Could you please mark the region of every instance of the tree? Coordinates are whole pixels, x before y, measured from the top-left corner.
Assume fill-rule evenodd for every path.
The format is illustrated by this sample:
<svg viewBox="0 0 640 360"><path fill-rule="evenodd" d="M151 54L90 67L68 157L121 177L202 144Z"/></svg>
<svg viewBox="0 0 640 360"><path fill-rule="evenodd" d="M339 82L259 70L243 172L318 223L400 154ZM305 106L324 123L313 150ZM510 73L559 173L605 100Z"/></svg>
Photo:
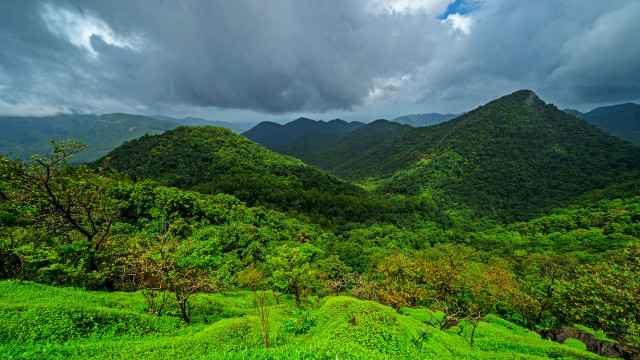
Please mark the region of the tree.
<svg viewBox="0 0 640 360"><path fill-rule="evenodd" d="M164 305L165 293L177 303L181 316L185 323L190 324L191 317L190 296L198 292L208 290L212 288L208 270L194 266L189 263L189 256L193 250L192 244L186 241L180 241L170 235L173 226L169 225L165 234L157 237L156 241L149 240L137 242L135 247L129 250L129 254L125 259L123 272L125 280L142 290L150 310L160 316L162 308L153 308ZM155 299L159 293L163 298L158 304Z"/></svg>
<svg viewBox="0 0 640 360"><path fill-rule="evenodd" d="M332 255L317 262L317 268L320 278L324 283L325 287L335 296L337 296L341 290L347 288L354 280L354 274L351 273L352 268L339 259L338 255Z"/></svg>
<svg viewBox="0 0 640 360"><path fill-rule="evenodd" d="M511 273L504 264L496 262L485 264L475 261L476 252L471 249L461 246L441 245L422 253L416 261L418 265L418 272L422 277L419 281L422 285L427 298L433 303L433 308L443 313L443 317L434 319L442 330L464 321L472 326L467 338L463 333L465 328L461 326L459 334L463 337L473 346L475 332L480 321L484 320L499 304L507 302L516 288L516 283Z"/></svg>
<svg viewBox="0 0 640 360"><path fill-rule="evenodd" d="M314 286L317 278L316 272L309 263L313 254L306 253L299 247L292 247L285 245L281 245L276 248L275 253L271 255L267 255L266 266L269 271L268 281L272 287L273 292L277 303L279 303L279 297L283 294L293 294L296 300L296 304L300 305L302 292ZM280 295L276 294L280 291Z"/></svg>
<svg viewBox="0 0 640 360"><path fill-rule="evenodd" d="M554 304L554 312L564 323L577 323L615 334L626 334L636 336L640 335L640 290L640 244L629 245L625 250L622 257L617 259L613 258L608 261L590 265L584 265L577 270L576 279L572 281L563 279L559 284Z"/></svg>
<svg viewBox="0 0 640 360"><path fill-rule="evenodd" d="M106 195L109 179L103 175L108 166L107 162L96 172L84 166L72 167L68 165L68 159L89 147L75 140L53 144L53 153L43 156L33 155L29 162L25 164L20 158L11 160L6 157L0 157L0 181L8 184L8 188L0 190L2 199L27 202L36 207L37 211L33 212L28 220L40 228L57 234L74 232L80 235L88 243L89 261L88 267L91 272L97 269L96 254L102 251L110 232L112 223L116 218L122 205Z"/></svg>
<svg viewBox="0 0 640 360"><path fill-rule="evenodd" d="M540 324L543 318L549 315L549 311L553 304L558 286L561 281L568 278L577 266L577 259L569 254L558 255L554 254L530 254L517 264L516 272L518 276L519 283L523 293L516 295L519 298L518 303L514 304L513 308L519 311L522 316L524 321L530 326Z"/></svg>
<svg viewBox="0 0 640 360"><path fill-rule="evenodd" d="M377 266L377 270L381 277L379 295L382 302L392 307L398 311L403 307L415 305L419 301L425 299L426 293L421 281L420 269L417 263L412 259L401 253L397 252L390 255Z"/></svg>
<svg viewBox="0 0 640 360"><path fill-rule="evenodd" d="M269 305L264 290L264 275L251 264L249 267L237 274L237 279L241 286L250 289L253 293L255 301L257 305L260 317L263 334L263 337L265 348L269 348L269 337L270 323L269 314L270 316Z"/></svg>

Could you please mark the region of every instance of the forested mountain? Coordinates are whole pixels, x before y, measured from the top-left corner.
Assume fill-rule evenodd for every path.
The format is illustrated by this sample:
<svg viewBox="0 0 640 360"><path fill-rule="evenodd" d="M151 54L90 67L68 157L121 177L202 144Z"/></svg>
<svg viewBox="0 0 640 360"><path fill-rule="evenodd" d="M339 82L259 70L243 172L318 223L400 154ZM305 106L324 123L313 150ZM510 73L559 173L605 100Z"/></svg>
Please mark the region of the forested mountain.
<svg viewBox="0 0 640 360"><path fill-rule="evenodd" d="M381 191L441 198L469 206L481 215L508 221L529 218L557 206L562 202L587 191L603 187L640 168L640 149L607 134L601 130L540 100L533 92L522 90L491 102L453 120L432 127L415 128L357 156L352 157L333 169L334 173L347 179L362 180L373 176Z"/></svg>
<svg viewBox="0 0 640 360"><path fill-rule="evenodd" d="M273 150L280 153L298 158L308 164L317 166L327 171L331 171L342 164L345 160L360 155L394 137L410 130L411 126L383 120L377 120L354 130L338 134L326 133L310 133L287 145L274 147Z"/></svg>
<svg viewBox="0 0 640 360"><path fill-rule="evenodd" d="M207 126L203 127L181 127L158 135L146 136L125 143L108 154L111 166L134 179L153 179L164 185L211 194L223 193L231 194L253 206L259 205L285 212L302 213L312 217L313 221L326 224L328 220L336 224L343 224L349 221L371 221L383 217L388 219L394 207L371 199L363 189L291 157L283 156L266 149L260 145L223 128ZM411 208L417 208L419 212L435 212L425 201L416 201L403 207L403 216L407 216Z"/></svg>
<svg viewBox="0 0 640 360"><path fill-rule="evenodd" d="M92 161L102 156L125 141L139 137L145 134L153 134L177 127L177 123L152 118L143 116L115 113L100 115L83 115L79 114L44 117L0 117L0 154L9 154L27 159L34 154L43 154L51 149L50 142L70 139L79 140L92 146L87 150L71 160L75 163L82 163Z"/></svg>
<svg viewBox="0 0 640 360"><path fill-rule="evenodd" d="M324 133L335 134L354 130L364 125L364 123L355 121L351 122L347 122L343 120L337 119L326 122L313 120L306 118L300 118L283 125L268 121L262 122L242 134L249 139L269 148L286 145L309 133Z"/></svg>
<svg viewBox="0 0 640 360"><path fill-rule="evenodd" d="M640 145L640 105L632 103L627 103L612 106L600 107L586 113L582 113L576 110L570 109L565 109L564 111L579 117L596 126L622 139L630 141L637 145Z"/></svg>
<svg viewBox="0 0 640 360"><path fill-rule="evenodd" d="M396 122L403 124L407 124L415 127L428 126L438 124L450 120L459 116L460 115L452 114L427 113L425 114L417 114L409 115L398 117L391 121Z"/></svg>
<svg viewBox="0 0 640 360"><path fill-rule="evenodd" d="M170 121L176 123L180 125L189 126L214 126L228 128L234 132L239 134L251 128L254 124L245 122L239 123L233 123L222 121L217 121L209 120L201 118L187 117L181 119L162 115L155 115L151 117L160 120Z"/></svg>

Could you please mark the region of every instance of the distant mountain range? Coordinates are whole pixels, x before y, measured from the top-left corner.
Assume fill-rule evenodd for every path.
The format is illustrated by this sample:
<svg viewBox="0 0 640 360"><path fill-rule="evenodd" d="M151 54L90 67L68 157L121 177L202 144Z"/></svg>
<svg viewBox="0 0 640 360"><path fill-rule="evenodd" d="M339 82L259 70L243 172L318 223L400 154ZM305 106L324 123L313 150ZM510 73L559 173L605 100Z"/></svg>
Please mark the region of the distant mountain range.
<svg viewBox="0 0 640 360"><path fill-rule="evenodd" d="M177 123L152 118L144 116L115 113L116 114L94 115L76 114L45 117L0 117L0 154L8 154L26 159L35 154L44 154L51 150L50 141L80 140L91 147L76 155L71 161L76 164L93 161L124 142L148 134L154 134L178 127Z"/></svg>
<svg viewBox="0 0 640 360"><path fill-rule="evenodd" d="M386 131L390 129L388 120L377 120L373 122L378 124L368 128L362 133L355 133L340 139L331 135L348 133L365 126L365 123L355 121L349 122L339 119L328 121L314 120L306 118L300 118L285 124L280 124L269 121L263 121L241 135L270 149L277 149L283 153L300 154L294 149L309 143L307 139L311 139L313 143L324 141L331 145L335 141L342 143L347 142L377 129ZM449 114L427 113L402 116L391 120L391 122L408 125L415 127L435 125L454 118L460 115ZM317 161L306 158L312 164ZM383 126L380 121L386 122ZM372 140L376 136L370 136Z"/></svg>
<svg viewBox="0 0 640 360"><path fill-rule="evenodd" d="M158 134L182 125L191 126L198 126L209 125L229 128L233 131L240 132L249 127L251 124L234 124L218 121L212 121L196 118L177 119L164 116L151 117L117 113L100 115L75 113L73 114L44 117L0 117L0 154L9 154L13 157L17 156L26 159L35 154L44 154L51 149L50 142L64 140L80 140L91 147L76 155L72 160L73 165L92 161L104 155L111 150L125 142L147 134Z"/></svg>
<svg viewBox="0 0 640 360"><path fill-rule="evenodd" d="M337 119L326 122L324 121L318 121L306 118L300 118L283 125L269 121L261 122L241 135L268 148L287 145L292 143L305 135L312 133L322 133L335 134L342 133L354 130L365 125L364 123L355 121L353 122L347 122L343 120Z"/></svg>
<svg viewBox="0 0 640 360"><path fill-rule="evenodd" d="M571 114L599 127L613 135L617 136L622 139L630 141L637 145L640 145L640 105L632 103L625 103L611 106L600 107L585 113L579 111L574 109L564 109L565 112Z"/></svg>
<svg viewBox="0 0 640 360"><path fill-rule="evenodd" d="M452 119L461 115L459 114L451 114L429 113L424 114L419 114L409 115L398 117L392 120L392 121L413 126L414 127L429 126L441 123Z"/></svg>
<svg viewBox="0 0 640 360"><path fill-rule="evenodd" d="M255 125L255 123L242 122L240 123L233 123L221 121L217 121L209 120L201 118L187 117L180 119L162 115L155 115L151 117L160 120L170 121L181 125L188 126L214 126L227 128L231 130L235 133L239 134L249 129Z"/></svg>

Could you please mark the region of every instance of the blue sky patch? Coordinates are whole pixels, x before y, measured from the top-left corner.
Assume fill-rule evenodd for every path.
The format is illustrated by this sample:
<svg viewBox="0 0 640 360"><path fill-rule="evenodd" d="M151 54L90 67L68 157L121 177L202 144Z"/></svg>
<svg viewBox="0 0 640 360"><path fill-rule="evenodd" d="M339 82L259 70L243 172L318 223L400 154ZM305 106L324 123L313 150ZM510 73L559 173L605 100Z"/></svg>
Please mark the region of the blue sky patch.
<svg viewBox="0 0 640 360"><path fill-rule="evenodd" d="M472 1L464 0L456 0L450 3L444 13L436 17L441 20L446 19L449 15L453 14L457 14L464 15L472 12L478 9L480 6L479 2L471 0Z"/></svg>

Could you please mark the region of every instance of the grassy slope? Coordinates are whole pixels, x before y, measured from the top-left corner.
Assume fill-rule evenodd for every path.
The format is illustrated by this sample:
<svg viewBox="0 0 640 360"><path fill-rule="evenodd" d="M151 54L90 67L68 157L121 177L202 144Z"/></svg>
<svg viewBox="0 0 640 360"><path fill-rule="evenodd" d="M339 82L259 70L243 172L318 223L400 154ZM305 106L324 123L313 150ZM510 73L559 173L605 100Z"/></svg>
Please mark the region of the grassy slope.
<svg viewBox="0 0 640 360"><path fill-rule="evenodd" d="M259 319L249 292L230 293L226 295L200 295L194 298L194 318L191 326L184 326L174 316L157 317L148 313L139 293L101 293L12 281L0 282L0 357L8 359L102 359L125 358L164 359L336 359L511 359L600 359L596 355L570 347L543 340L536 334L493 316L477 330L475 347L471 348L457 333L459 328L442 331L423 323L431 319L429 310L406 309L407 315L399 315L389 307L348 297L330 297L318 303L311 299L306 303L307 311L295 311L291 300L287 299L280 305L270 307L272 347L268 350L263 349ZM414 341L427 331L423 343ZM301 326L304 315L308 329Z"/></svg>

